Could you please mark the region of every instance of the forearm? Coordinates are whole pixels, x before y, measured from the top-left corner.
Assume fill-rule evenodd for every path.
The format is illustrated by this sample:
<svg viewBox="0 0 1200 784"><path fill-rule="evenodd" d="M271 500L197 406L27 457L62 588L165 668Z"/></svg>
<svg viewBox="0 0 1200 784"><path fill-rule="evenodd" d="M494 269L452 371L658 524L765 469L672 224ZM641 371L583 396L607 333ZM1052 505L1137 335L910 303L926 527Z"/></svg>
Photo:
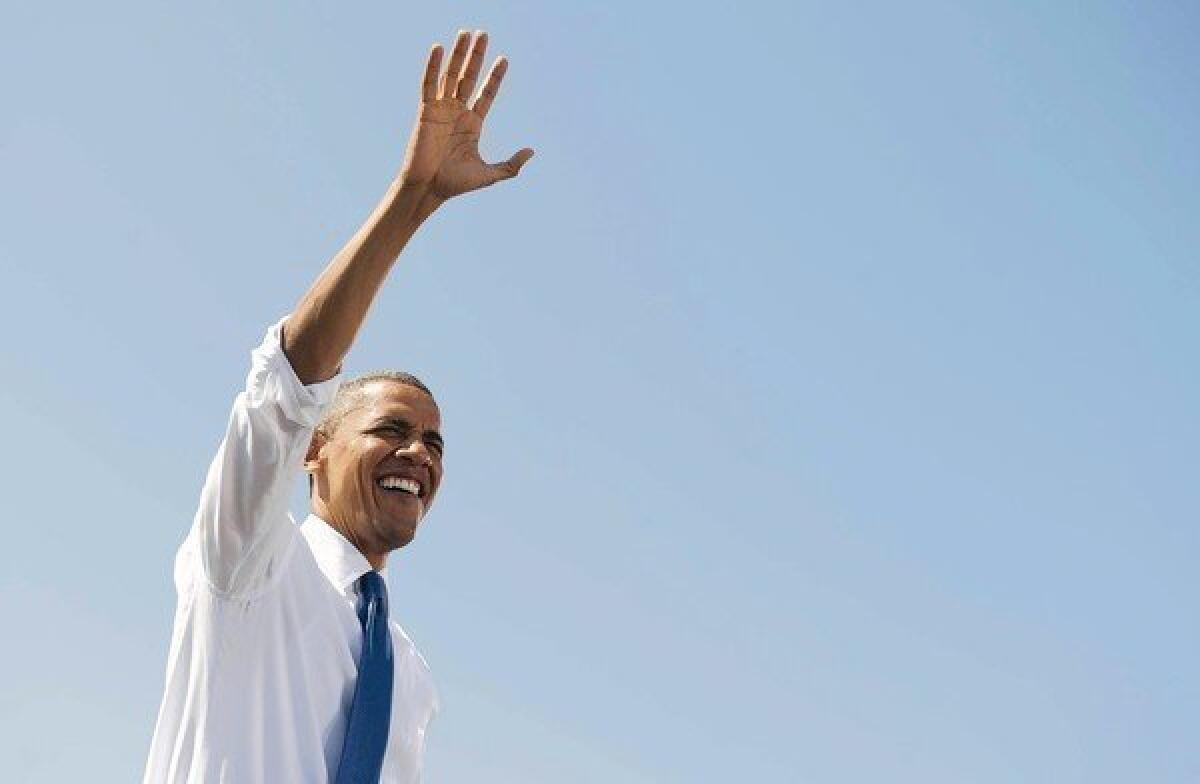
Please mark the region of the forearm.
<svg viewBox="0 0 1200 784"><path fill-rule="evenodd" d="M284 326L284 352L300 380L307 385L328 379L336 373L354 340L377 293L400 253L421 224L442 202L424 186L406 184L399 179L393 184L367 220L334 258L301 299Z"/></svg>

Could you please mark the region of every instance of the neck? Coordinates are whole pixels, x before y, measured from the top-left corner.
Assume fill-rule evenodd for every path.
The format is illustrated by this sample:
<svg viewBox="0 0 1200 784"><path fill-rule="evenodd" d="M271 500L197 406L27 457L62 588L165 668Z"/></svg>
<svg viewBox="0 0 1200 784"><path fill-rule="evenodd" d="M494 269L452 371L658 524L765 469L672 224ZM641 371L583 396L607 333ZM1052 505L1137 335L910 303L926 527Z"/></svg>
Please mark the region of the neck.
<svg viewBox="0 0 1200 784"><path fill-rule="evenodd" d="M348 541L363 555L374 570L378 571L385 568L388 552L377 552L365 546L364 542L348 526L341 523L331 514L319 498L314 498L311 503L311 509L312 513L338 532Z"/></svg>

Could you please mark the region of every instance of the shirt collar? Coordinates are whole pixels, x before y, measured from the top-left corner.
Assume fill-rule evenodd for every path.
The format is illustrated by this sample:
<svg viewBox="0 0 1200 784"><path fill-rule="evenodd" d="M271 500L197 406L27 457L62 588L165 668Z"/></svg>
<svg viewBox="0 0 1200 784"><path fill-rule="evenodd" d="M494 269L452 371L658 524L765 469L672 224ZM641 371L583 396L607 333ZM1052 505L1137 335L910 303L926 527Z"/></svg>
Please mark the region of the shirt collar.
<svg viewBox="0 0 1200 784"><path fill-rule="evenodd" d="M358 549L339 532L322 519L314 514L310 514L303 523L300 530L307 541L319 568L332 585L344 594L351 595L354 582L372 568L370 564Z"/></svg>

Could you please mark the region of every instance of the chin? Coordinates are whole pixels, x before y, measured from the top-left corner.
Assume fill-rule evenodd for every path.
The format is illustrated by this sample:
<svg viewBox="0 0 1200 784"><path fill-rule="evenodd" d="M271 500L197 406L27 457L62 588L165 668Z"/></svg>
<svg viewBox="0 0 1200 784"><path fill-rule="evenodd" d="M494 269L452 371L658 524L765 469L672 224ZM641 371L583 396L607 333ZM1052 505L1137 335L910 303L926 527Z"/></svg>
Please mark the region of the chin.
<svg viewBox="0 0 1200 784"><path fill-rule="evenodd" d="M386 532L386 538L389 548L393 550L401 548L411 543L415 537L418 524L416 522L409 524L392 525Z"/></svg>

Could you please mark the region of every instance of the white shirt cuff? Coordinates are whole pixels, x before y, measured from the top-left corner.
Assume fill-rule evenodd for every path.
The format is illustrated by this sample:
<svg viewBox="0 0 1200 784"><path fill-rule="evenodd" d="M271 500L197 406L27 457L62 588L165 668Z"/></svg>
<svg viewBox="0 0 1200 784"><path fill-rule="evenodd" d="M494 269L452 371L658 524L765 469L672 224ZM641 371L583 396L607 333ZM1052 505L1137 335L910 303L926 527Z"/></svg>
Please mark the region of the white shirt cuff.
<svg viewBox="0 0 1200 784"><path fill-rule="evenodd" d="M334 397L342 377L340 372L327 380L307 385L300 381L282 348L282 328L288 317L284 316L268 328L262 342L252 353L252 361L246 384L248 402L252 405L257 405L269 400L276 402L286 417L298 426L312 428L318 424L325 410Z"/></svg>

